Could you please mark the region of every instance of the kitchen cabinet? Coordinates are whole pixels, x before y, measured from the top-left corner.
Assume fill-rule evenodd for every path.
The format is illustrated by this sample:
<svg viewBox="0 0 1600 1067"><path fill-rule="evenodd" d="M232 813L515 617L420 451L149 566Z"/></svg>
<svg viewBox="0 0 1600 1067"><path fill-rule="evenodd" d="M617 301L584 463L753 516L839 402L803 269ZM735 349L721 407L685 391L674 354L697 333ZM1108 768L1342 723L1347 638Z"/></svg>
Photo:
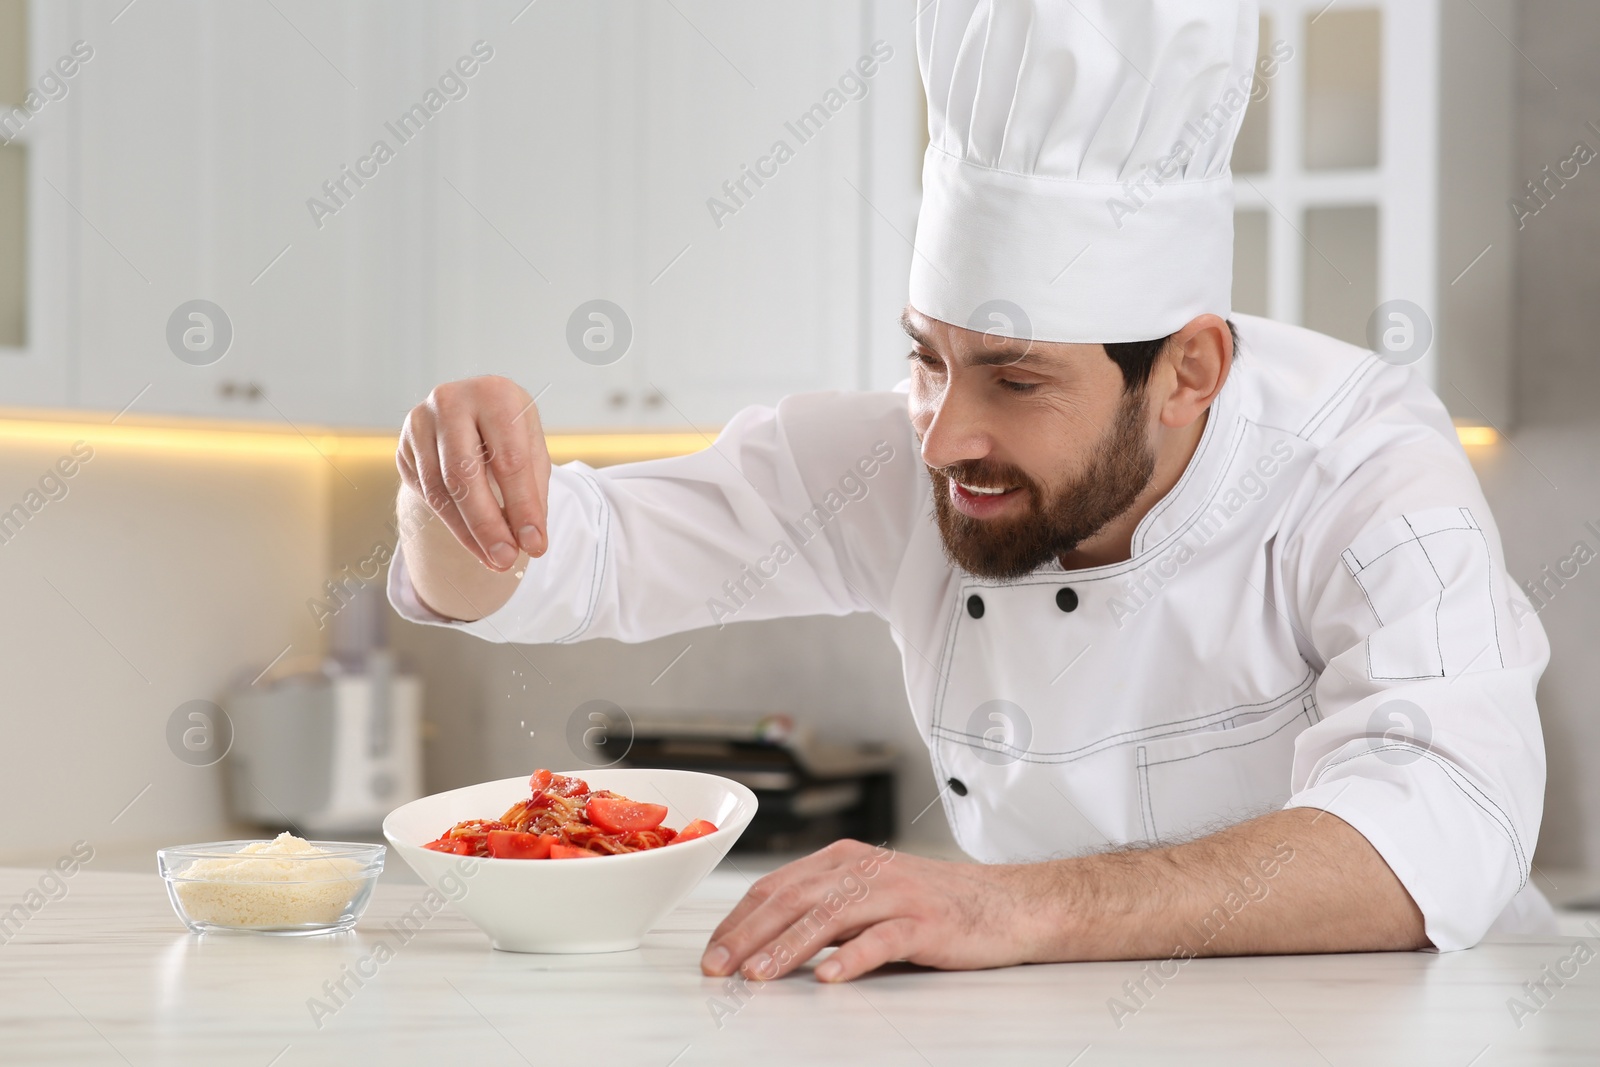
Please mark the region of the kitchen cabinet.
<svg viewBox="0 0 1600 1067"><path fill-rule="evenodd" d="M874 255L869 130L887 123L913 131L898 139L912 159L922 120L912 93L879 92L884 81L917 84L908 18L895 18L891 61L870 60L876 5L844 0L798 6L703 0L672 5L541 5L511 30L481 95L446 131L440 167L444 198L436 238L439 290L435 378L491 371L508 374L541 395L541 409L554 425L717 425L743 406L802 390L862 387L866 303L892 321L904 292L871 290L866 281ZM586 362L569 343L575 312L599 299L622 309L618 323L580 318L577 327L631 331L628 350ZM855 68L865 55L874 74L864 79Z"/></svg>
<svg viewBox="0 0 1600 1067"><path fill-rule="evenodd" d="M1261 0L1260 60L1253 96L1233 158L1237 198L1234 305L1237 310L1301 324L1365 347L1378 345L1389 362L1416 365L1458 419L1505 428L1512 418L1513 214L1506 207L1517 186L1510 171L1516 50L1511 0L1478 0L1464 4L1430 0L1372 0L1354 5L1328 5L1325 0Z"/></svg>
<svg viewBox="0 0 1600 1067"><path fill-rule="evenodd" d="M722 0L692 11L715 41L716 53L668 6L647 7L641 69L649 86L641 132L648 171L639 261L653 265L680 258L637 289L652 341L641 350L639 373L681 408L660 413L704 422L744 404L805 390L855 385L860 335L860 294L865 257L860 244L864 116L875 80L896 70L871 55L856 4L833 2L777 20L758 5ZM864 57L874 75L863 79L854 66ZM914 65L913 56L900 54L901 70Z"/></svg>
<svg viewBox="0 0 1600 1067"><path fill-rule="evenodd" d="M13 2L0 11L0 147L0 241L9 246L0 252L0 285L7 289L0 299L0 393L10 405L66 406L73 391L68 315L63 313L72 292L71 255L57 237L78 223L67 200L43 182L51 174L57 183L70 183L70 150L73 138L73 111L40 95L28 57L48 54L54 63L56 44L75 40L75 13L54 5L36 14Z"/></svg>
<svg viewBox="0 0 1600 1067"><path fill-rule="evenodd" d="M81 38L95 50L64 99L35 123L30 195L35 281L27 348L0 358L0 380L16 403L325 425L392 426L437 380L502 372L527 386L552 427L719 425L741 406L799 390L873 385L868 344L904 301L903 247L915 217L915 188L880 189L871 131L893 128L906 173L914 173L922 126L909 15L881 0L832 0L798 7L701 0L621 6L550 0L534 5L327 4L225 5L149 0L126 10L78 0L32 6L31 66L42 70ZM869 80L855 71L880 30L894 39ZM788 127L807 114L816 127L803 142ZM793 158L761 163L783 139ZM775 170L759 187L748 167ZM615 311L593 319L595 300Z"/></svg>
<svg viewBox="0 0 1600 1067"><path fill-rule="evenodd" d="M496 372L514 378L537 396L547 425L626 425L637 412L638 303L635 292L639 200L649 176L644 169L634 109L644 91L636 66L635 6L540 3L513 22L459 9L442 35L463 45L482 38L496 50L473 92L439 129L438 152L421 161L432 170L425 197L433 209L430 232L433 323L427 368L432 381ZM582 303L607 299L624 310L600 324L580 314L580 330L601 329L593 364L579 359L567 343L567 324Z"/></svg>
<svg viewBox="0 0 1600 1067"><path fill-rule="evenodd" d="M420 29L414 11L348 7L318 18L306 7L156 3L127 11L114 25L85 17L99 44L77 97L74 185L82 222L70 232L76 255L75 404L115 412L138 396L133 410L299 423L376 424L393 421L405 397L420 387L419 285L403 267L414 251L407 181L373 182L339 214L314 223L306 204L380 132L389 76ZM232 343L186 360L175 354L168 324L177 308L197 299L220 307L214 322L179 317L180 336L195 323Z"/></svg>
<svg viewBox="0 0 1600 1067"><path fill-rule="evenodd" d="M824 0L799 6L698 0L622 5L563 0L497 4L204 4L188 0L146 0L136 5L31 3L28 83L82 39L95 55L16 140L4 162L28 172L28 325L25 345L0 351L0 385L12 403L174 413L338 425L392 426L437 380L502 372L528 386L553 427L718 425L741 406L806 389L888 387L904 375L895 316L904 299L925 133L910 10L892 0ZM1459 417L1504 425L1510 414L1511 243L1511 4L1379 1L1331 9L1321 0L1262 0L1262 76L1237 151L1236 306L1366 344L1381 307L1406 300L1433 341L1417 363ZM175 357L166 335L172 313L193 299L220 305L233 329L231 348L207 366ZM436 106L408 137L394 128L432 93ZM477 47L491 50L466 76L451 73ZM356 180L379 140L393 155ZM613 340L604 352L569 339Z"/></svg>

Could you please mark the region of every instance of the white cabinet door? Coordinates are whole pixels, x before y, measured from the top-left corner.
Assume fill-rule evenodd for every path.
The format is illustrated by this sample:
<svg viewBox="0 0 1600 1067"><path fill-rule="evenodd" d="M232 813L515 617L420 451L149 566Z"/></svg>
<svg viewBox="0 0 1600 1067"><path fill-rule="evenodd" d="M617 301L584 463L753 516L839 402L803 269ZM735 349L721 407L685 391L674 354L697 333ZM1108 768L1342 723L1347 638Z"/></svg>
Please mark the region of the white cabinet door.
<svg viewBox="0 0 1600 1067"><path fill-rule="evenodd" d="M643 140L648 173L639 248L639 367L648 387L659 389L667 401L643 417L660 424L720 423L744 404L773 402L789 392L855 386L863 341L863 230L871 212L863 172L867 111L883 62L870 54L860 2L840 0L794 5L754 5L733 0L701 0L646 8L640 67L651 91L643 102ZM855 68L864 55L870 79Z"/></svg>
<svg viewBox="0 0 1600 1067"><path fill-rule="evenodd" d="M72 232L78 251L79 403L113 411L139 395L135 410L325 424L376 424L395 420L401 398L420 384L421 285L409 285L398 265L416 254L426 228L417 217L400 157L360 188L344 178L347 197L335 201L322 189L386 135L382 121L426 85L406 86L398 74L407 42L422 40L416 14L347 5L326 9L307 4L221 5L164 1L129 9L100 46L77 101L80 132L77 196L83 222ZM193 299L220 306L233 335L224 355L205 343L226 333L219 315L179 315L186 359L174 354L168 327L174 312ZM340 204L338 213L317 219L307 205L312 198Z"/></svg>
<svg viewBox="0 0 1600 1067"><path fill-rule="evenodd" d="M610 327L581 315L581 332L596 329L581 361L567 341L568 323L581 304L604 299L636 314L636 267L641 189L651 180L642 167L638 112L645 89L634 60L638 22L634 5L544 2L524 10L515 22L457 13L450 38L484 40L495 51L449 124L441 127L436 169L424 192L435 219L430 265L435 269L430 371L434 382L493 372L512 377L537 396L547 426L621 425L635 382L638 339L613 315Z"/></svg>
<svg viewBox="0 0 1600 1067"><path fill-rule="evenodd" d="M22 282L20 330L0 336L0 403L7 407L28 406L62 409L74 404L73 320L70 311L77 249L59 238L82 225L73 205L75 186L76 111L73 101L96 54L86 39L77 5L59 3L26 12L26 40L20 49L8 40L6 51L24 62L22 111L13 111L13 102L0 103L8 130L0 154L0 186L8 200L0 206L4 242L20 237L22 248L7 248L8 272L18 250L22 264ZM54 99L49 99L38 84L47 72L54 78ZM59 61L70 76L63 78L55 67ZM8 20L7 32L14 32L15 21Z"/></svg>
<svg viewBox="0 0 1600 1067"><path fill-rule="evenodd" d="M727 0L626 5L550 0L523 8L399 3L382 6L285 0L270 5L145 0L108 25L96 9L79 11L104 35L73 99L78 161L61 180L75 290L75 401L98 409L205 415L307 424L393 426L433 383L478 373L506 373L531 389L551 427L720 425L741 406L804 390L865 384L868 324L894 312L875 305L865 267L889 217L908 235L903 207L879 205L870 165L871 116L888 79L915 79L908 33L873 53L872 5L863 0L754 5ZM206 339L221 335L219 316L190 318L196 299L221 307L233 334L226 355L207 363Z"/></svg>
<svg viewBox="0 0 1600 1067"><path fill-rule="evenodd" d="M861 0L757 6L729 0L684 0L675 4L619 5L540 3L507 29L492 68L449 130L440 165L435 377L441 380L477 373L506 373L537 394L548 426L719 425L742 406L801 390L857 385L861 343L863 222L872 212L860 195L865 113L871 102L872 80L839 81L867 51ZM609 328L613 349L589 353L580 342L586 330L603 350ZM769 171L759 187L745 168ZM788 146L781 163L772 157L780 140ZM789 127L819 105L802 130ZM912 66L915 58L902 51L893 61ZM589 310L600 299L621 310ZM624 354L618 339L626 329L632 337Z"/></svg>

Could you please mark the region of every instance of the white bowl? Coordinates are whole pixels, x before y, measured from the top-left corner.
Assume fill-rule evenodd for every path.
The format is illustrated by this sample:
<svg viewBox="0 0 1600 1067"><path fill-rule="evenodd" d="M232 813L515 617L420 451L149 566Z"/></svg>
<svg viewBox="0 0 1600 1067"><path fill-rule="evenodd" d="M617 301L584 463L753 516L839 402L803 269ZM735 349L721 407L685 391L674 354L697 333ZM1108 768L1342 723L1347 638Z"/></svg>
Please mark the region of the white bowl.
<svg viewBox="0 0 1600 1067"><path fill-rule="evenodd" d="M425 797L396 809L384 820L383 831L391 846L427 883L489 935L494 948L515 952L572 953L621 951L638 948L644 935L679 903L713 869L755 816L757 797L742 784L714 775L683 770L600 769L560 772L584 779L594 789L607 789L634 800L667 805L667 825L679 829L697 818L709 819L719 830L701 838L635 853L576 860L477 859L422 848L462 819L494 819L531 792L527 775L479 784Z"/></svg>

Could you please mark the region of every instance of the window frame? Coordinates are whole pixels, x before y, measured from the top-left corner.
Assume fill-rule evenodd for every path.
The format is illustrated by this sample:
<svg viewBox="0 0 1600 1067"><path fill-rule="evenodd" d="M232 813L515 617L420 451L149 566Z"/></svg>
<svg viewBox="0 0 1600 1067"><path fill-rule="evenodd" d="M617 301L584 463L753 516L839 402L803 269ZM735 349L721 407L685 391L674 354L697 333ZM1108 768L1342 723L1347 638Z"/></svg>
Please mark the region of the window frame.
<svg viewBox="0 0 1600 1067"><path fill-rule="evenodd" d="M1378 211L1377 302L1404 298L1426 309L1438 308L1438 202L1440 34L1438 0L1368 0L1336 7L1325 0L1259 0L1261 16L1270 20L1272 36L1294 48L1294 59L1282 65L1272 82L1267 171L1235 176L1236 210L1267 213L1267 318L1294 324L1304 323L1305 212L1320 207L1371 206ZM1379 159L1376 167L1312 171L1305 168L1307 25L1331 8L1336 11L1377 10L1380 20ZM1437 344L1415 365L1432 387L1438 384Z"/></svg>
<svg viewBox="0 0 1600 1067"><path fill-rule="evenodd" d="M0 345L0 387L5 389L5 407L72 406L75 392L76 345L73 324L77 295L74 283L80 251L82 222L71 202L77 189L79 121L72 94L52 103L8 142L22 146L27 154L24 188L27 242L25 269L26 303L23 346ZM81 4L28 1L25 85L36 86L38 73L84 37Z"/></svg>

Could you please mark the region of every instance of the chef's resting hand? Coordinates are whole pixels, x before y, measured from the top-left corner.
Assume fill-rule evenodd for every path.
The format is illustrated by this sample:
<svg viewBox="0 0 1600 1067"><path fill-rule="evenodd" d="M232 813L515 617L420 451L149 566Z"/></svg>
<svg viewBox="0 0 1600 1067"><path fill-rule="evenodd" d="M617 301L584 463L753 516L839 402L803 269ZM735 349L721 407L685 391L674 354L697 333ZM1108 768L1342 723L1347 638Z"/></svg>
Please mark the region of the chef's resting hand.
<svg viewBox="0 0 1600 1067"><path fill-rule="evenodd" d="M945 969L978 969L1029 962L1031 948L1044 939L1035 937L1022 881L1028 877L1026 868L937 861L845 839L783 867L755 882L742 900L714 932L701 962L705 975L732 975L737 969L747 977L770 981L800 966L824 948L838 943L838 951L816 968L816 977L826 982L849 981L888 962L899 960Z"/></svg>
<svg viewBox="0 0 1600 1067"><path fill-rule="evenodd" d="M1189 958L1199 956L1409 950L1430 946L1421 911L1382 857L1360 832L1334 814L1309 807L1275 811L1182 844L1121 850L1027 864L997 865L935 861L844 840L758 880L713 934L701 964L705 974L771 979L793 970L833 943L841 947L815 970L822 981L847 981L895 959L945 969L974 969L1028 962Z"/></svg>

